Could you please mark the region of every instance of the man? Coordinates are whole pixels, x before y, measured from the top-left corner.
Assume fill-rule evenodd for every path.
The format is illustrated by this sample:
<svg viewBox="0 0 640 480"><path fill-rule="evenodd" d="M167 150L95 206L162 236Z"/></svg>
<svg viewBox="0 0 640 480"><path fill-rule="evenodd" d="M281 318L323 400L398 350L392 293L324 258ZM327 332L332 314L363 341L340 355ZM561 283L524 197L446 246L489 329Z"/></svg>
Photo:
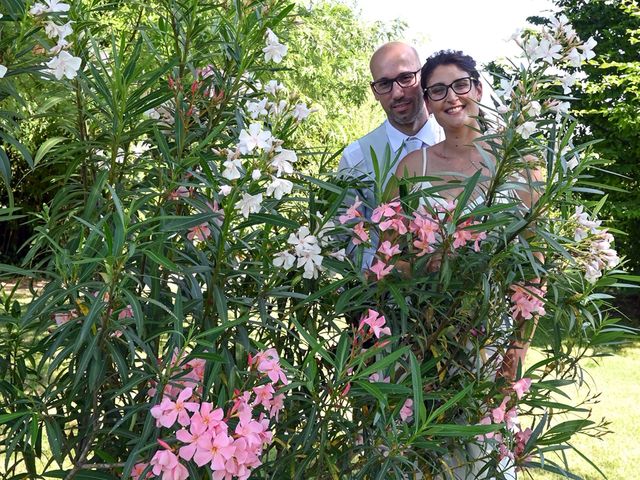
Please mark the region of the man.
<svg viewBox="0 0 640 480"><path fill-rule="evenodd" d="M373 80L370 85L374 96L379 102L388 117L379 127L346 147L339 164L338 175L344 177L358 178L370 182L376 180L371 148L374 150L379 173L382 178L377 181L382 191L395 171L395 167L399 160L414 150L437 143L444 139L444 135L440 127L427 111L420 83L421 62L415 48L400 42L389 42L374 52L370 61L370 68ZM371 187L355 192L367 205L362 213L370 219L371 209L378 201L373 188ZM373 257L373 249L365 251L363 267L368 267ZM385 153L389 146L390 156Z"/></svg>

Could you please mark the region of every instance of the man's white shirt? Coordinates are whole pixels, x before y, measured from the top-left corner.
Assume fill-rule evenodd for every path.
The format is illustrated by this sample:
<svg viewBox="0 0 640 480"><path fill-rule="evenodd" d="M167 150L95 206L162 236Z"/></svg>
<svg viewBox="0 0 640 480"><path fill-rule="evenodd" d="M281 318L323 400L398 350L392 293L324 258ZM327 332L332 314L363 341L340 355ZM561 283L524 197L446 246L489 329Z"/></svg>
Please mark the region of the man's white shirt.
<svg viewBox="0 0 640 480"><path fill-rule="evenodd" d="M410 137L416 138L422 141L424 145L431 146L444 140L444 131L431 115L425 124L416 134L411 136L404 133L395 128L387 119L384 124L391 151L397 151L406 139ZM357 140L350 144L344 149L342 158L340 162L339 171L344 170L348 170L359 165L364 162L364 156L359 141ZM410 152L408 151L400 155L400 159Z"/></svg>

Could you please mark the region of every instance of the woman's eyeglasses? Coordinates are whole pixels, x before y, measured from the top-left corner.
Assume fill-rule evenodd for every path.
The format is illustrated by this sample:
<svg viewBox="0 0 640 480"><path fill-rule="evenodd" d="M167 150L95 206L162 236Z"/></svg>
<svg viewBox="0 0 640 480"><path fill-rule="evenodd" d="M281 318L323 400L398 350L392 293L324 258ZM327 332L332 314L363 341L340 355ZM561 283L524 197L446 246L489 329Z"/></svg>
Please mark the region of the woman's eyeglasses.
<svg viewBox="0 0 640 480"><path fill-rule="evenodd" d="M430 100L435 101L443 100L448 94L449 87L457 94L462 95L468 93L477 80L470 76L457 79L448 85L439 83L425 88L425 92Z"/></svg>
<svg viewBox="0 0 640 480"><path fill-rule="evenodd" d="M408 88L414 86L417 81L417 73L421 71L419 69L413 72L404 72L392 79L388 79L384 78L370 83L371 86L377 94L382 95L389 93L393 88L393 84L396 83L402 88Z"/></svg>

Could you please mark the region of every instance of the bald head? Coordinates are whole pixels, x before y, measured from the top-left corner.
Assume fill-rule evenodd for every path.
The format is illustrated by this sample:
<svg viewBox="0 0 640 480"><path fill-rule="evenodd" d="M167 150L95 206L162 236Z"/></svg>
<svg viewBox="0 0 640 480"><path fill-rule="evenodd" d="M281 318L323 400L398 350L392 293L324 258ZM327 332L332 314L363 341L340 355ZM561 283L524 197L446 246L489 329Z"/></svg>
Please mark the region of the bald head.
<svg viewBox="0 0 640 480"><path fill-rule="evenodd" d="M390 42L377 49L372 56L370 62L370 69L375 85L372 85L372 93L384 110L390 123L396 128L407 135L412 135L418 132L427 121L428 116L420 84L420 73L421 63L417 51L411 46L401 42ZM405 78L408 76L411 81L398 83L397 78ZM373 88L377 85L386 85L387 88L379 89ZM391 89L387 89L390 83ZM385 93L377 93L381 90Z"/></svg>
<svg viewBox="0 0 640 480"><path fill-rule="evenodd" d="M415 48L402 42L390 42L383 45L376 50L372 56L370 62L370 69L374 80L380 77L379 73L381 69L385 64L402 62L406 66L410 66L410 70L414 71L421 68L421 62L418 54Z"/></svg>

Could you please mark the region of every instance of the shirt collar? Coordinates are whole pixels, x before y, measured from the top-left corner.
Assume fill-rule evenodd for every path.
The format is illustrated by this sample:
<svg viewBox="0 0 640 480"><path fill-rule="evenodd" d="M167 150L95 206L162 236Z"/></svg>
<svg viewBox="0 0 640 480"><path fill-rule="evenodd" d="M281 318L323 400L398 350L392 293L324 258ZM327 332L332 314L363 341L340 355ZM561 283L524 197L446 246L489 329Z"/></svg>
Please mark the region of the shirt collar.
<svg viewBox="0 0 640 480"><path fill-rule="evenodd" d="M436 142L433 134L433 130L430 124L432 121L432 117L430 116L421 129L414 135L408 135L398 130L388 120L385 120L385 127L389 143L393 151L399 150L404 141L410 136L421 140L425 145L432 145Z"/></svg>

